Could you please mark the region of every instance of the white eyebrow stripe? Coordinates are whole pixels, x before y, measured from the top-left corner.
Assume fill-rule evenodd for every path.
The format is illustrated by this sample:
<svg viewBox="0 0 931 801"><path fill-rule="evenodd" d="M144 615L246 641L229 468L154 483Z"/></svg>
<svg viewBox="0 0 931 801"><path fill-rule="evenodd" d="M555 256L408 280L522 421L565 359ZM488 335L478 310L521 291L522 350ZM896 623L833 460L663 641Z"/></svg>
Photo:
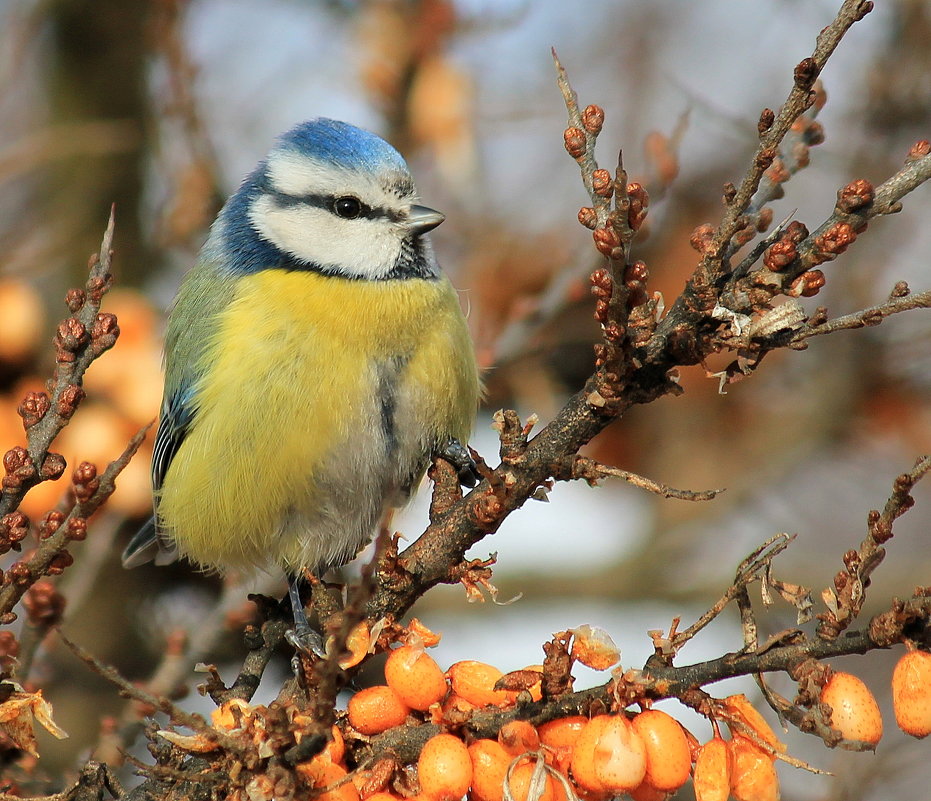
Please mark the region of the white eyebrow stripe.
<svg viewBox="0 0 931 801"><path fill-rule="evenodd" d="M355 196L370 207L385 209L388 213L403 211L405 204L403 200L385 189L376 176L368 173L346 169L336 164L320 161L286 149L271 153L267 161L267 175L270 188L275 192L295 198L321 196L326 197Z"/></svg>

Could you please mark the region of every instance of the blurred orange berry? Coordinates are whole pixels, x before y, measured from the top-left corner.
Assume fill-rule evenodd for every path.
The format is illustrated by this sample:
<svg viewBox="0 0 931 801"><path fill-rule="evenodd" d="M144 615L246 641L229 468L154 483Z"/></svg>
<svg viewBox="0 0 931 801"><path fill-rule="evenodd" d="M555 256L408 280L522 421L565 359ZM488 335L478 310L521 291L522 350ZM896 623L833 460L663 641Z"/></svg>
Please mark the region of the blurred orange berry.
<svg viewBox="0 0 931 801"><path fill-rule="evenodd" d="M822 689L820 697L821 702L830 705L832 709L831 726L840 731L844 739L861 741L875 745L881 738L883 731L881 714L874 696L867 686L857 677L845 672L836 672Z"/></svg>
<svg viewBox="0 0 931 801"><path fill-rule="evenodd" d="M400 699L411 708L425 712L430 706L443 698L447 691L447 683L442 670L432 657L419 648L408 646L403 646L392 651L386 662L384 670L387 683L397 694Z"/></svg>
<svg viewBox="0 0 931 801"><path fill-rule="evenodd" d="M629 792L629 795L632 801L666 801L672 794L671 792L659 789L650 784L648 780L646 778L640 785Z"/></svg>
<svg viewBox="0 0 931 801"><path fill-rule="evenodd" d="M348 705L348 717L350 725L362 734L371 735L377 734L404 723L410 710L390 687L383 685L376 685L356 692L350 699Z"/></svg>
<svg viewBox="0 0 931 801"><path fill-rule="evenodd" d="M380 791L365 797L364 801L402 801L400 796L387 791Z"/></svg>
<svg viewBox="0 0 931 801"><path fill-rule="evenodd" d="M893 704L897 723L901 730L910 735L919 738L925 738L931 731L931 654L917 650L911 650L902 656L895 667L892 679Z"/></svg>
<svg viewBox="0 0 931 801"><path fill-rule="evenodd" d="M465 795L472 781L473 776L472 765L467 747L460 739L450 734L439 734L427 741L422 750L417 765L417 772L422 793L437 801L457 801Z"/></svg>
<svg viewBox="0 0 931 801"><path fill-rule="evenodd" d="M502 726L498 733L498 741L510 755L517 756L530 751L536 751L540 746L540 738L534 726L525 720L513 720Z"/></svg>
<svg viewBox="0 0 931 801"><path fill-rule="evenodd" d="M778 777L775 770L773 758L744 737L736 736L726 744L731 758L731 793L737 801L779 801L780 797Z"/></svg>
<svg viewBox="0 0 931 801"><path fill-rule="evenodd" d="M716 736L698 750L694 767L693 785L696 801L726 801L730 794L731 780L731 754L726 742L720 736Z"/></svg>
<svg viewBox="0 0 931 801"><path fill-rule="evenodd" d="M45 325L45 312L40 295L30 284L15 278L0 279L0 361L11 363L20 363L26 361L38 347Z"/></svg>
<svg viewBox="0 0 931 801"><path fill-rule="evenodd" d="M635 716L631 725L643 742L646 750L646 770L645 781L659 790L673 791L685 784L689 777L691 766L691 761L689 745L682 726L673 718L662 710L650 709Z"/></svg>
<svg viewBox="0 0 931 801"><path fill-rule="evenodd" d="M490 705L507 706L514 701L515 693L494 689L494 685L502 678L503 674L500 670L488 664L471 660L465 660L453 664L447 672L454 693L479 708Z"/></svg>
<svg viewBox="0 0 931 801"><path fill-rule="evenodd" d="M497 741L489 739L478 739L469 746L468 751L472 767L472 782L470 796L473 801L502 801L503 795L503 787L508 767L512 758Z"/></svg>

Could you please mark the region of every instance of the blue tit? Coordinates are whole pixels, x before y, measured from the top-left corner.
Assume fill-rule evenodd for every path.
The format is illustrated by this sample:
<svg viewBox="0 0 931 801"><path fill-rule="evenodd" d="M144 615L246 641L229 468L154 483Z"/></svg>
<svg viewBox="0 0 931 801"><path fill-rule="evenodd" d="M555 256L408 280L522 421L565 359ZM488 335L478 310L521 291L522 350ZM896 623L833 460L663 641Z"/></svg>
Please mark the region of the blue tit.
<svg viewBox="0 0 931 801"><path fill-rule="evenodd" d="M416 203L416 189L404 158L380 137L343 122L321 118L299 124L283 136L222 208L194 267L185 276L169 315L165 349L165 386L152 463L155 514L124 551L123 566L173 561L178 555L208 571L281 567L291 579L291 598L298 628L306 626L296 584L306 569L317 575L351 560L372 537L388 509L405 504L435 454L453 461L466 484L471 465L466 448L481 391L474 351L456 291L439 268L427 233L444 221L443 214Z"/></svg>

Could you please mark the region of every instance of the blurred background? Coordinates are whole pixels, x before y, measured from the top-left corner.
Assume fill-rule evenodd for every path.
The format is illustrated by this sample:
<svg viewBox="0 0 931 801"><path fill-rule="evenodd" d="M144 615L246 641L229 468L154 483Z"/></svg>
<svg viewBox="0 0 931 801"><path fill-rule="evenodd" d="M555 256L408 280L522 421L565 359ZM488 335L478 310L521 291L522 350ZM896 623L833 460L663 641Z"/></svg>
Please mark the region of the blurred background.
<svg viewBox="0 0 931 801"><path fill-rule="evenodd" d="M629 175L651 191L651 215L634 251L651 269L651 286L672 302L697 260L687 241L695 225L718 220L722 183L739 178L756 144L756 120L765 105L777 109L791 86L792 70L836 12L839 0L592 0L583 4L522 0L3 0L0 4L0 442L5 450L23 439L16 407L25 391L41 388L52 367L51 338L67 287L83 283L88 255L98 248L112 202L116 204L116 287L104 303L120 320L120 342L87 374L88 399L56 445L70 462L107 463L158 410L163 314L224 199L285 129L314 115L340 118L381 133L407 157L424 201L448 215L433 237L441 261L461 292L488 383L488 398L473 444L492 465L498 461L490 413L507 406L546 422L591 371L597 331L586 279L599 260L575 214L588 200L561 140L566 118L549 51L555 46L583 103L599 103L607 113L598 158L611 168L621 147ZM777 563L777 576L821 590L831 582L843 552L863 539L867 510L883 505L895 477L931 447L931 315L918 310L869 329L812 340L809 350L771 355L758 375L721 393L701 366L682 371L683 396L635 409L588 448L597 458L679 488L729 490L710 504L657 499L627 486L558 486L547 504L529 503L471 555L498 554L495 575L499 603L468 604L461 587L440 588L417 605L416 615L445 636L435 655L442 665L473 657L509 670L542 661L541 645L553 632L588 622L606 628L621 648L624 666L639 667L652 651L646 631L692 622L730 583L739 560L778 531L798 532L798 540ZM242 584L199 575L185 565L123 572L117 556L131 533L150 512L147 445L129 467L59 585L69 600L64 630L127 676L145 681L172 659L186 678L194 661L215 661L230 679L244 650L238 632L251 613ZM913 141L928 137L931 104L931 8L925 0L888 0L852 29L822 75L829 101L819 117L827 138L773 208L778 221L792 212L812 229L831 213L837 188L860 176L879 184L899 167ZM896 217L879 221L836 263L827 265L828 286L809 306L826 305L834 316L883 301L898 279L925 290L931 282L931 190L921 187ZM929 778L928 747L894 730L891 712L877 755L834 754L802 735L789 735L790 751L839 776L813 777L780 765L785 799L917 797ZM91 753L106 756L128 714L115 692L50 640L28 677L51 700L70 740L44 742L39 773L59 777ZM902 519L869 592L873 612L931 580L931 489L919 485L917 507ZM710 658L741 647L735 612L729 612L682 653L681 662ZM888 712L888 681L898 651L838 662L868 682ZM30 492L23 509L34 521L55 504L63 487L48 482ZM795 624L794 610L781 602L760 619L763 637ZM425 525L424 495L395 524L412 539ZM706 740L709 725L669 703L664 706ZM269 699L288 669L284 652L262 688ZM710 688L718 695L756 690L748 679ZM285 585L268 575L248 585L278 595ZM577 688L605 680L585 673ZM772 684L790 695L793 689L778 676Z"/></svg>

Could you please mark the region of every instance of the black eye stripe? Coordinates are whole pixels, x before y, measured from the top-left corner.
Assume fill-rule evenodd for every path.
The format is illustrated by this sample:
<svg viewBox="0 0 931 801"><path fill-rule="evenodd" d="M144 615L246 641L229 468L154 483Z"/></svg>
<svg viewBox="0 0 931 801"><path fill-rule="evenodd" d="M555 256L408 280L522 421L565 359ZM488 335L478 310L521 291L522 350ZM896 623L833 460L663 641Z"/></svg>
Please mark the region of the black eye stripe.
<svg viewBox="0 0 931 801"><path fill-rule="evenodd" d="M267 190L263 193L271 198L276 205L283 208L304 205L329 211L336 216L335 207L336 201L355 196L348 195L337 195L309 194L297 196L271 190ZM373 207L359 201L361 207L360 214L355 218L376 219L386 219L396 222L401 222L404 218L402 214L394 210L381 207Z"/></svg>

